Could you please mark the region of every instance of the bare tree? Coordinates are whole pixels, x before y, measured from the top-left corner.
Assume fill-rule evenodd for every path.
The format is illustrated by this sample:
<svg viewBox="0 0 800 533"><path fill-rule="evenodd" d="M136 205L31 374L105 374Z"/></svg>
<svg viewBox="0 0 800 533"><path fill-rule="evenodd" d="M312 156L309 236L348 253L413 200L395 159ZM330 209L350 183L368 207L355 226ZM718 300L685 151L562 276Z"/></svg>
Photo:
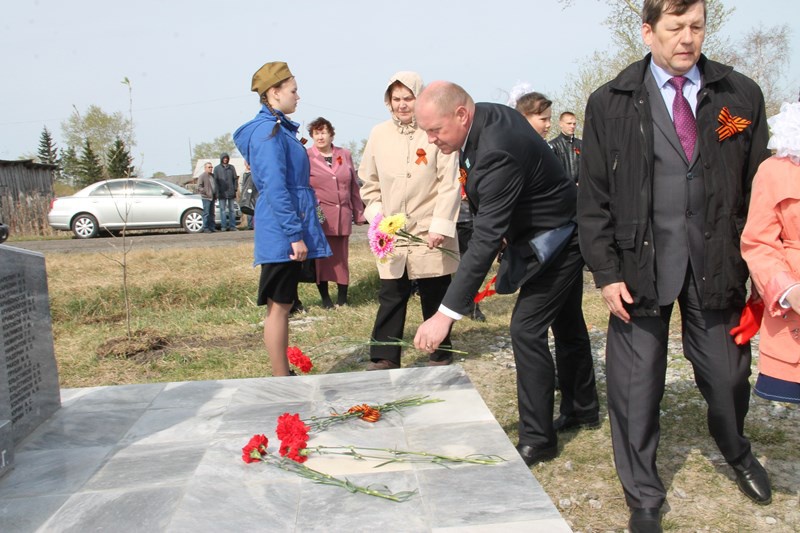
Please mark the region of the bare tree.
<svg viewBox="0 0 800 533"><path fill-rule="evenodd" d="M778 113L782 102L789 100L794 102L794 95L786 88L784 72L788 70L789 60L790 29L787 24L765 28L760 25L747 33L742 40L740 46L736 48L737 52L732 62L736 68L757 82L763 91L766 105L767 117Z"/></svg>
<svg viewBox="0 0 800 533"><path fill-rule="evenodd" d="M230 157L237 157L239 154L232 137L232 133L225 133L208 142L197 143L193 148L192 155L192 167L193 169L199 159L218 159L222 153L228 153Z"/></svg>

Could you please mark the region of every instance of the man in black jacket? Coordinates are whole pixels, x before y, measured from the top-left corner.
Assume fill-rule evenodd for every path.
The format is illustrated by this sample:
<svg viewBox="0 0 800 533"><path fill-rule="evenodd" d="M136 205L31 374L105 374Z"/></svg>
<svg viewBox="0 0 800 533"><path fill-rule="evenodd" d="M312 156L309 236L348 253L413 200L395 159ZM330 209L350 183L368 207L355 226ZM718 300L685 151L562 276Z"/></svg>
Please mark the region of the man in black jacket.
<svg viewBox="0 0 800 533"><path fill-rule="evenodd" d="M704 0L644 0L642 36L652 53L591 94L586 110L578 214L581 249L611 314L609 322L607 349L608 405L616 467L631 511L630 531L661 531L660 509L667 494L655 468L659 435L659 404L664 392L670 317L675 300L680 305L684 354L693 365L696 382L709 407L707 415L709 430L726 461L733 467L740 490L757 503L768 504L772 498L767 473L753 455L743 429L749 402L750 346L737 346L728 331L737 325L745 300L748 271L739 251L739 238L745 222L752 179L759 164L767 157L767 131L763 95L754 81L700 55L706 27Z"/></svg>
<svg viewBox="0 0 800 533"><path fill-rule="evenodd" d="M582 145L581 140L575 136L577 122L575 114L568 111L566 111L560 114L559 125L561 132L556 138L552 139L548 143L562 164L568 176L577 184L579 180L580 160L580 156Z"/></svg>
<svg viewBox="0 0 800 533"><path fill-rule="evenodd" d="M486 103L475 104L462 88L452 83L439 81L431 84L418 96L416 114L418 125L426 132L430 141L446 154L460 151L460 163L466 174L464 186L473 219L473 232L459 266L437 313L420 326L415 337L415 347L432 353L447 335L453 322L471 311L474 297L505 240L507 244L496 284L498 292L512 293L519 289L520 293L511 319L510 330L517 370L517 386L520 418L518 451L528 465L554 458L558 453L556 432L553 423L554 393L554 363L548 346L547 331L551 325L561 339L573 339L556 350L562 400L561 413L578 424L598 425L598 402L589 340L582 316L582 261L575 233L576 188L548 146L520 113L506 106ZM552 247L532 246L531 238L541 239L553 236Z"/></svg>
<svg viewBox="0 0 800 533"><path fill-rule="evenodd" d="M237 196L238 186L238 176L234 166L229 164L230 157L227 153L220 154L220 164L215 167L213 171L213 175L215 180L217 197L219 202L221 231L237 231L235 215L235 200Z"/></svg>

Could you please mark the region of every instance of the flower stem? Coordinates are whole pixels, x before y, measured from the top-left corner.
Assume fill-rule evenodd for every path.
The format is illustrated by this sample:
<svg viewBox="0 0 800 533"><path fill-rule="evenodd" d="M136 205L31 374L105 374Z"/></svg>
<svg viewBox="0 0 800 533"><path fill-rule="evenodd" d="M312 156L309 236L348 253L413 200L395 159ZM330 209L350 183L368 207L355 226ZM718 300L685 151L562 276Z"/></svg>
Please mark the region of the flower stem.
<svg viewBox="0 0 800 533"><path fill-rule="evenodd" d="M316 483L340 487L345 489L352 493L362 493L367 495L381 498L396 502L402 502L406 501L416 494L417 490L393 493L385 486L360 486L353 483L347 479L341 479L310 468L306 466L285 458L279 459L269 454L262 456L262 462L272 465L287 471L295 473Z"/></svg>
<svg viewBox="0 0 800 533"><path fill-rule="evenodd" d="M423 245L427 246L428 242L418 236L412 234L403 229L399 229L396 233L397 236L405 239L408 244L414 244ZM439 250L444 253L456 259L460 259L460 253L453 250L448 249L441 246L436 246L435 249Z"/></svg>
<svg viewBox="0 0 800 533"><path fill-rule="evenodd" d="M475 454L463 457L455 456L448 456L423 452L393 449L356 446L327 446L321 445L304 449L304 455L315 453L322 455L339 455L352 457L357 460L376 459L385 461L375 468L392 463L409 462L427 462L442 465L464 463L486 465L491 465L506 461L498 455ZM380 453L362 453L362 451Z"/></svg>
<svg viewBox="0 0 800 533"><path fill-rule="evenodd" d="M412 396L381 404L369 406L381 413L392 411L399 411L405 408L419 406L430 403L438 403L444 401L440 399L430 398L427 396ZM350 419L361 418L362 412L350 412L338 413L334 411L331 416L323 417L312 417L302 421L309 426L309 431L321 431L326 429L332 425L340 423Z"/></svg>

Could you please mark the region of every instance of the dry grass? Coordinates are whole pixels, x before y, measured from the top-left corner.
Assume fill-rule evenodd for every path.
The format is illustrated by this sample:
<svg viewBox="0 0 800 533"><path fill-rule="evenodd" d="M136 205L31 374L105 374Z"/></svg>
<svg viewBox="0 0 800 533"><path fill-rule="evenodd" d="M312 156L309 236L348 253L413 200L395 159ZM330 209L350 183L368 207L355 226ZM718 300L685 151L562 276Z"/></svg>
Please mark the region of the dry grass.
<svg viewBox="0 0 800 533"><path fill-rule="evenodd" d="M260 337L264 310L254 305L258 273L253 267L249 245L225 248L154 251L134 250L128 255L134 329L153 331L169 343L144 357L100 357L97 352L105 341L125 334L120 269L110 259L97 254L48 255L47 261L56 348L62 386L71 387L149 382L238 378L269 375L269 366ZM774 502L770 507L758 507L740 495L725 464L707 432L702 399L692 382L691 370L680 353L670 354L669 382L662 407L662 440L659 457L660 472L669 492L670 511L663 521L666 531L797 531L800 527L798 444L798 410L780 408L754 398L747 426L756 454L764 460L773 480ZM613 465L608 420L596 431L569 432L561 436L561 454L556 460L535 466L532 471L575 531L622 531L627 522L628 513ZM363 371L368 355L367 349L336 340L368 339L377 307L378 281L373 261L363 242L352 243L350 306L330 311L322 310L315 285L300 285L301 297L309 312L292 320L289 341L311 353L317 373ZM456 347L470 352L459 361L512 441L516 442L517 424L515 377L507 330L514 297L493 296L483 306L489 321L483 325L466 319L458 323L453 336ZM608 314L587 276L584 310L593 342L601 403L605 415L604 332ZM410 304L406 335L410 338L421 320L417 299ZM424 364L428 356L410 349L404 354L403 365Z"/></svg>

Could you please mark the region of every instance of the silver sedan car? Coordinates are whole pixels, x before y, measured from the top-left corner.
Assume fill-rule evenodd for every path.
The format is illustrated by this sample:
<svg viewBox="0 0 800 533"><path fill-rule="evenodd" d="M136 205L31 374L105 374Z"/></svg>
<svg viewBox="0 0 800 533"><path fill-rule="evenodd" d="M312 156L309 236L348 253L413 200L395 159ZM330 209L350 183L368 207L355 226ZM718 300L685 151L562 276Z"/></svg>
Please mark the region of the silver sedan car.
<svg viewBox="0 0 800 533"><path fill-rule="evenodd" d="M198 233L202 231L202 201L201 196L166 180L132 178L107 180L92 184L70 196L56 198L52 202L48 217L50 226L58 230L72 231L77 238L94 238L101 229L109 231L152 229L182 228L189 233ZM236 223L240 222L241 212L237 203L235 209ZM215 220L219 221L218 203L214 208L218 212Z"/></svg>

